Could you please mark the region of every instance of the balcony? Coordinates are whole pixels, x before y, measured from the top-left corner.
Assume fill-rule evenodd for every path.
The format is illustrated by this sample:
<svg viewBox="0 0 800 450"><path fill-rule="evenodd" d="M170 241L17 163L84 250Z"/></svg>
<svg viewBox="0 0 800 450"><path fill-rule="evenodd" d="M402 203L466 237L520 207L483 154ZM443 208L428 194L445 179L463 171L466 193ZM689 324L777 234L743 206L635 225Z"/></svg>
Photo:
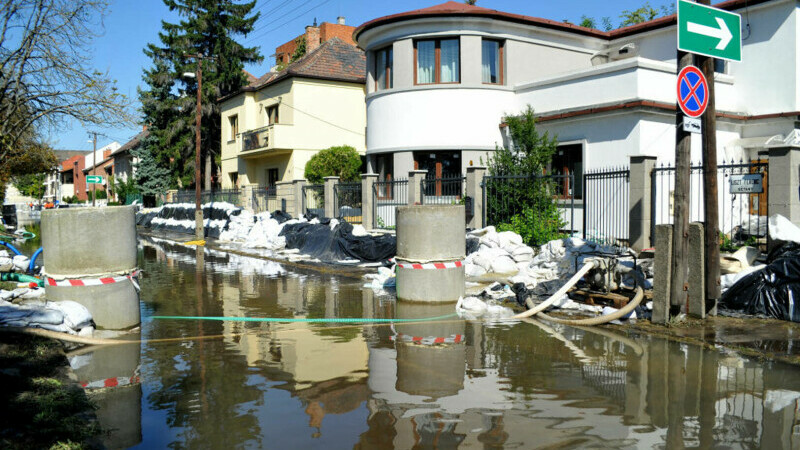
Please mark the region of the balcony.
<svg viewBox="0 0 800 450"><path fill-rule="evenodd" d="M242 150L243 152L269 148L270 143L270 137L271 127L269 126L242 133Z"/></svg>

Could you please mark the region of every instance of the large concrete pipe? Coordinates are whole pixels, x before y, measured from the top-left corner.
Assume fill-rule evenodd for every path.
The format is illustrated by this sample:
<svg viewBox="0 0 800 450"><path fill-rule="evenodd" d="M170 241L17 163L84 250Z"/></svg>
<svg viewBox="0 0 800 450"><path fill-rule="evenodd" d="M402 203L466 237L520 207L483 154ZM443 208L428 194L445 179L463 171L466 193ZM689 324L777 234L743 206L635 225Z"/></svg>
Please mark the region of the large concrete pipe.
<svg viewBox="0 0 800 450"><path fill-rule="evenodd" d="M139 298L136 284L130 277L136 268L137 258L135 211L133 206L119 207L61 209L44 211L42 215L42 242L45 257L46 295L50 301L71 300L84 304L91 313L98 328L125 329L140 324Z"/></svg>
<svg viewBox="0 0 800 450"><path fill-rule="evenodd" d="M396 259L397 295L399 300L427 302L455 302L465 294L465 275L463 263L466 254L465 219L464 205L415 205L397 207L397 252Z"/></svg>

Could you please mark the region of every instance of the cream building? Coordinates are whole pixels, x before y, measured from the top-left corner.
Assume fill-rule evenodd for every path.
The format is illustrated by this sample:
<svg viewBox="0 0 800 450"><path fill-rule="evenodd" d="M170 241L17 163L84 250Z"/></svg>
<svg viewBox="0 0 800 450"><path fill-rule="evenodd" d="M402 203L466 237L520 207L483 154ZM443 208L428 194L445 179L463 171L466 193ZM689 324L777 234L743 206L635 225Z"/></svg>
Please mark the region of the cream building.
<svg viewBox="0 0 800 450"><path fill-rule="evenodd" d="M363 155L366 150L365 134L366 116L364 84L366 69L364 51L333 37L316 48L309 42L309 53L279 72L271 72L254 81L238 92L220 99L222 139L222 188L233 188L246 185L273 186L277 182L303 178L306 163L318 151L332 146L350 145Z"/></svg>

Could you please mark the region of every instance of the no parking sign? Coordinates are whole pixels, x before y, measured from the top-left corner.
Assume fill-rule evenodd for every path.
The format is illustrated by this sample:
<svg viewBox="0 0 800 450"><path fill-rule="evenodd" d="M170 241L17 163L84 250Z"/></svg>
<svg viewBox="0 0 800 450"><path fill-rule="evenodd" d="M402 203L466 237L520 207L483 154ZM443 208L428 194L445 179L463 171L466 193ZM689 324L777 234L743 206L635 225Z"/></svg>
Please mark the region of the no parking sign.
<svg viewBox="0 0 800 450"><path fill-rule="evenodd" d="M678 103L682 111L688 116L694 118L701 116L705 112L709 99L708 83L702 72L696 66L687 66L681 70L678 76L677 83L677 93Z"/></svg>

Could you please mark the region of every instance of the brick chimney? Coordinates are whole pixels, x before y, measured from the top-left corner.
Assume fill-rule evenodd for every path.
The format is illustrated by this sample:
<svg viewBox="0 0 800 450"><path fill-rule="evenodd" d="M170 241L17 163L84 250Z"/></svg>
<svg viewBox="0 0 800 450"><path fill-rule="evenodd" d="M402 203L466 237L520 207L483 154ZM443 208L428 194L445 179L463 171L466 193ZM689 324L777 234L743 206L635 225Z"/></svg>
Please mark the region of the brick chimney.
<svg viewBox="0 0 800 450"><path fill-rule="evenodd" d="M104 151L103 152L103 159L106 159L111 155L112 151L113 150L106 150Z"/></svg>
<svg viewBox="0 0 800 450"><path fill-rule="evenodd" d="M307 54L312 52L319 47L320 43L320 29L316 24L306 27L306 35L305 33L306 41L306 52Z"/></svg>
<svg viewBox="0 0 800 450"><path fill-rule="evenodd" d="M337 19L337 23L340 25L345 25L345 17L343 16L338 16Z"/></svg>

